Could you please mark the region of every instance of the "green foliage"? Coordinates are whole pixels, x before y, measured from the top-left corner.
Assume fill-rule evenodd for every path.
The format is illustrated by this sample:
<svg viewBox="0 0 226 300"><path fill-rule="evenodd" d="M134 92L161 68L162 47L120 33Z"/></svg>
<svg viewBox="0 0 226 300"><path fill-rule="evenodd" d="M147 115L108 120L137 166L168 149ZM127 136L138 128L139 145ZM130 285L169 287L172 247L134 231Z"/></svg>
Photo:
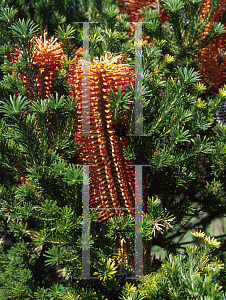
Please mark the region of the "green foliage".
<svg viewBox="0 0 226 300"><path fill-rule="evenodd" d="M70 24L66 27L66 29L64 25L58 27L58 29L56 32L56 33L58 36L59 41L62 43L64 52L65 53L67 54L68 59L71 58L72 53L73 49L75 46L72 42L74 41L75 37L75 28L73 28Z"/></svg>
<svg viewBox="0 0 226 300"><path fill-rule="evenodd" d="M10 54L14 49L14 40L12 34L12 33L9 29L15 21L15 17L18 11L17 10L12 8L13 7L8 7L8 6L5 1L2 1L0 5L0 25L1 29L0 38L0 65L7 62L6 61L6 56ZM2 79L2 72L1 71L0 75Z"/></svg>
<svg viewBox="0 0 226 300"><path fill-rule="evenodd" d="M3 299L9 299L9 297L12 299L25 299L32 298L32 289L34 288L35 284L32 269L35 265L36 257L35 253L32 255L29 254L31 248L23 242L19 242L10 249L7 256L4 252L1 252L1 271L0 275L2 292L3 296Z"/></svg>
<svg viewBox="0 0 226 300"><path fill-rule="evenodd" d="M201 155L209 159L215 154L216 139L213 139L213 129L215 125L215 112L225 100L224 87L214 99L205 95L205 87L200 81L200 74L190 66L184 67L176 66L177 62L176 56L169 53L165 54L158 46L150 46L147 44L144 48L144 72L143 87L145 91L143 95L144 131L144 136L131 138L132 142L126 153L128 159L133 159L141 164L147 164L151 167L145 167L144 171L149 183L151 196L160 195L163 203L170 206L178 221L182 219L182 215L186 212L187 214L191 206L191 202L195 202L194 194L201 192L203 196L203 201L199 204L206 210L206 199L208 198L208 206L210 203L210 195L206 195L206 185L202 185L195 179L206 171L199 161ZM175 200L179 197L180 201Z"/></svg>
<svg viewBox="0 0 226 300"><path fill-rule="evenodd" d="M20 44L21 43L22 45L26 45L31 38L33 37L34 33L38 31L38 27L34 22L30 20L26 21L24 19L20 20L17 22L11 27L12 29L13 36L17 38Z"/></svg>
<svg viewBox="0 0 226 300"><path fill-rule="evenodd" d="M94 275L98 275L100 279L101 280L105 281L107 279L112 279L114 274L117 273L117 267L115 266L115 262L110 258L106 260L107 259L102 258L100 262L100 266L98 267L98 271L94 273Z"/></svg>
<svg viewBox="0 0 226 300"><path fill-rule="evenodd" d="M132 105L134 98L133 88L132 84L128 85L126 90L123 94L122 91L122 87L119 88L117 94L111 89L109 93L109 98L111 106L111 111L114 124L116 129L118 130L122 127L123 117L123 116L127 115L129 120L131 120L133 111ZM131 124L126 127L131 127Z"/></svg>
<svg viewBox="0 0 226 300"><path fill-rule="evenodd" d="M144 20L142 21L149 23L144 25L145 33L149 34L153 39L155 45L158 45L162 40L162 48L165 53L169 53L171 55L175 55L175 57L180 66L189 61L193 65L197 64L197 60L194 60L195 57L202 48L207 45L218 35L224 32L224 26L220 23L213 23L210 31L205 36L204 32L207 25L215 8L222 2L218 0L211 1L210 7L206 15L201 17L202 1L199 0L195 1L173 0L163 0L163 4L170 18L170 23L165 21L162 25L159 17L156 12L147 7L143 10Z"/></svg>
<svg viewBox="0 0 226 300"><path fill-rule="evenodd" d="M138 291L135 286L130 284L126 283L126 285L125 285L121 295L119 299L122 300L141 300L145 299L145 296L140 295Z"/></svg>
<svg viewBox="0 0 226 300"><path fill-rule="evenodd" d="M145 299L199 299L224 299L222 287L217 284L216 280L222 267L222 263L213 254L213 250L219 247L219 242L213 238L208 237L203 233L193 233L195 246L186 248L186 252L185 255L169 256L168 260L165 261L159 271L144 277L141 281L142 281L138 288L139 292L146 297Z"/></svg>
<svg viewBox="0 0 226 300"><path fill-rule="evenodd" d="M101 17L94 19L97 24L93 24L90 29L90 40L92 41L90 44L90 55L91 59L95 57L99 57L108 51L114 54L125 53L132 56L131 50L134 49L133 43L133 39L129 39L128 33L129 25L127 21L127 17L119 13L119 9L115 6L103 6L103 14Z"/></svg>

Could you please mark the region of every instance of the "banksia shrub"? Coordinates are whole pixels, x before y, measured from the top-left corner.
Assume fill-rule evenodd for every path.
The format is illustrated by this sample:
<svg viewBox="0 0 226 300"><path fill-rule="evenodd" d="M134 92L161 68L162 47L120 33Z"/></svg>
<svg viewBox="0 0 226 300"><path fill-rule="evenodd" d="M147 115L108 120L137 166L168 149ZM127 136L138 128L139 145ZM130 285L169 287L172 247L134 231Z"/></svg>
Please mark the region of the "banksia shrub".
<svg viewBox="0 0 226 300"><path fill-rule="evenodd" d="M83 75L82 60L75 60L72 64L69 70L69 85L70 95L77 98L78 102L76 139L81 145L79 152L79 162L83 165L95 165L90 168L92 182L90 186L90 207L98 208L103 207L107 208L134 207L135 201L134 178L134 167L129 167L124 152L130 142L118 133L115 126L109 96L110 91L118 95L120 87L124 93L128 83L134 83L134 68L127 64L120 64L123 58L121 55L113 58L107 53L100 60L94 59L90 66L90 136L82 136L82 94L85 89L82 85ZM102 221L116 214L120 214L124 215L125 211L114 210L106 211L100 210L98 221Z"/></svg>

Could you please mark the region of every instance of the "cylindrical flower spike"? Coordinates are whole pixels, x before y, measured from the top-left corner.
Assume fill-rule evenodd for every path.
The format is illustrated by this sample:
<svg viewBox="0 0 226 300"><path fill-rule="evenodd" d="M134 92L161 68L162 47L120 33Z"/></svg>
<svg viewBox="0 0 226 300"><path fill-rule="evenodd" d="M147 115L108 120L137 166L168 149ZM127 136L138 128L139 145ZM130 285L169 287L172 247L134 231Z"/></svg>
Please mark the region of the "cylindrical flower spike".
<svg viewBox="0 0 226 300"><path fill-rule="evenodd" d="M32 60L34 65L35 65L39 68L34 75L34 84L36 87L37 96L39 99L43 99L52 94L54 90L54 85L53 87L54 79L54 74L58 69L62 69L61 61L64 56L61 44L53 37L47 39L47 31L45 31L43 36L39 35L34 36L32 43L33 44L33 48L31 60ZM17 75L23 78L24 82L33 95L35 94L30 81L31 79L28 74L26 75L18 73ZM12 68L13 70L14 65L18 60L18 59L21 54L18 50L24 50L16 47L11 59Z"/></svg>
<svg viewBox="0 0 226 300"><path fill-rule="evenodd" d="M123 58L121 55L111 59L110 53L106 53L105 57L100 60L95 59L93 63L90 63L90 132L98 136L77 136L76 140L83 143L80 149L80 163L84 165L97 165L90 168L92 182L90 188L90 207L100 208L105 207L118 208L122 207L127 208L131 207L135 205L135 178L133 168L129 167L130 162L125 159L124 152L130 142L124 137L119 136L114 127L108 95L111 88L116 92L120 86L124 89L128 82L134 82L134 68L127 65L120 64ZM77 116L78 122L76 134L81 134L82 114L82 80L83 76L82 69L82 59L71 65L69 83L70 94L78 99L78 105ZM122 210L99 210L99 222L115 215L124 215L129 212Z"/></svg>

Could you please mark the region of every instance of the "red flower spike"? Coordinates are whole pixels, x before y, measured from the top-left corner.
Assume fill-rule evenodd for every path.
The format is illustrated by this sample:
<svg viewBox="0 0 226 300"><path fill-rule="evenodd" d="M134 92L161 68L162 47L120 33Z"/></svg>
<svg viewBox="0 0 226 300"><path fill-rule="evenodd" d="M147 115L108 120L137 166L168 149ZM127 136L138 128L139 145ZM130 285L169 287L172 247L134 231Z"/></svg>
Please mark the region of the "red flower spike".
<svg viewBox="0 0 226 300"><path fill-rule="evenodd" d="M135 176L134 167L129 167L130 162L125 159L124 152L130 142L125 137L121 137L115 130L113 122L108 95L111 87L116 94L120 85L123 91L128 82L134 82L134 70L131 66L120 64L123 58L121 54L113 59L108 52L101 60L94 59L93 63L90 63L90 129L91 133L97 133L97 136L76 136L77 142L85 143L80 147L79 154L80 152L79 163L86 165L97 165L90 168L92 182L90 186L90 207L101 208L119 208L123 207L127 208L135 206ZM82 114L82 60L77 60L71 66L69 72L70 76L69 83L70 94L78 99L78 108L76 118L78 119L77 130L76 134L81 134ZM101 222L115 215L124 215L132 212L125 210L99 210L99 214L98 221Z"/></svg>

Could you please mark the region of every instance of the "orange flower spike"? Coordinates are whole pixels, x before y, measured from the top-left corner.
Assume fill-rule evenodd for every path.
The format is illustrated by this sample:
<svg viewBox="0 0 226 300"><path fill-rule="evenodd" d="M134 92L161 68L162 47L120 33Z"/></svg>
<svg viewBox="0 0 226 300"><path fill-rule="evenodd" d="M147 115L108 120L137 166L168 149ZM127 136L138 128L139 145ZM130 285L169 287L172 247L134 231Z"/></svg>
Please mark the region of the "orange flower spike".
<svg viewBox="0 0 226 300"><path fill-rule="evenodd" d="M54 74L58 69L62 69L61 62L64 55L61 45L56 38L52 37L47 40L47 31L45 31L43 37L40 35L36 35L33 39L33 50L32 54L33 64L39 67L36 73L34 78L37 91L37 97L43 99L52 94L54 90L53 88ZM28 75L16 74L23 78L24 82L29 89L34 93L30 83ZM19 56L22 54L18 52L17 47L12 55L12 69L14 64L18 61Z"/></svg>
<svg viewBox="0 0 226 300"><path fill-rule="evenodd" d="M84 143L80 150L80 160L83 164L96 166L90 168L92 182L90 188L90 207L110 207L114 208L127 207L131 204L135 204L135 181L133 169L127 166L128 162L124 159L124 151L129 143L126 139L116 134L110 110L110 102L108 96L111 87L116 93L121 85L124 89L128 82L134 82L134 69L127 65L120 64L123 58L121 55L111 59L110 53L106 53L100 60L94 59L93 63L90 63L90 124L91 132L99 134L96 136L77 136L76 141ZM78 107L77 116L78 120L77 131L81 133L82 115L82 62L81 60L76 63L72 64L70 72L69 87L71 96L76 96L78 100ZM124 211L114 210L107 210L103 211L99 210L99 221L103 221L111 216L118 214L124 215Z"/></svg>
<svg viewBox="0 0 226 300"><path fill-rule="evenodd" d="M56 38L52 37L49 39L47 39L47 31L45 31L43 36L36 36L34 39L34 43L35 43L33 55L34 59L34 63L40 67L35 77L35 81L37 82L38 96L40 98L45 98L50 95L53 91L53 87L54 73L58 69L62 69L61 62L64 55L61 45Z"/></svg>

